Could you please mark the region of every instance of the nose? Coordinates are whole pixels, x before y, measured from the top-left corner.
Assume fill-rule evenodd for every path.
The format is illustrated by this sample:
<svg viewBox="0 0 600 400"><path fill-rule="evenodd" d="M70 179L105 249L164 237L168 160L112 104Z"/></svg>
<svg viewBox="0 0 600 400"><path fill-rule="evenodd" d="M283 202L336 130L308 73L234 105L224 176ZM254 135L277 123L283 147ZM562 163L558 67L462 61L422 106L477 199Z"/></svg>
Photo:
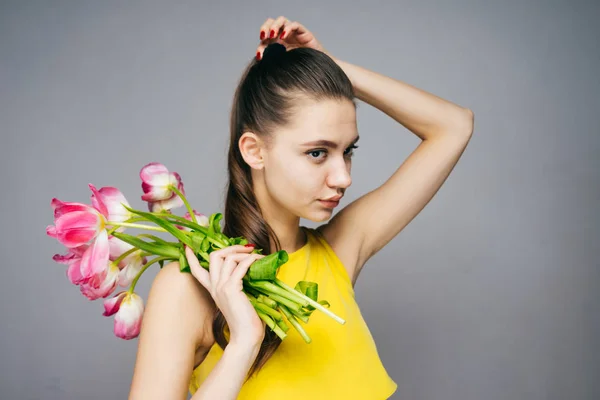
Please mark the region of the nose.
<svg viewBox="0 0 600 400"><path fill-rule="evenodd" d="M351 171L351 163L344 160L340 161L335 160L337 162L332 163L330 171L328 175L327 183L329 187L335 188L339 188L343 189L342 192L352 184Z"/></svg>

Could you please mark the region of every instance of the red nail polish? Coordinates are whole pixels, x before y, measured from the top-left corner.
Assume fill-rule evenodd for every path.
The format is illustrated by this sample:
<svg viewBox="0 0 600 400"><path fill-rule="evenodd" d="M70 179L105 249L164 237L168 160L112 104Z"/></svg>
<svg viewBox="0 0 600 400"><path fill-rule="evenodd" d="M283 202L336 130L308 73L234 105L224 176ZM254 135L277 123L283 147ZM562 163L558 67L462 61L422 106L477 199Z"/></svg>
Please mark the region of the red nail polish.
<svg viewBox="0 0 600 400"><path fill-rule="evenodd" d="M280 36L280 37L282 40L286 32L284 30Z"/></svg>
<svg viewBox="0 0 600 400"><path fill-rule="evenodd" d="M266 34L265 33L264 31L261 31L260 35L260 39L262 40L264 39Z"/></svg>
<svg viewBox="0 0 600 400"><path fill-rule="evenodd" d="M260 54L259 50L256 54L257 61L258 60L260 60Z"/></svg>
<svg viewBox="0 0 600 400"><path fill-rule="evenodd" d="M271 29L270 38L274 38L275 36L275 32L276 31L272 30Z"/></svg>
<svg viewBox="0 0 600 400"><path fill-rule="evenodd" d="M253 248L256 246L253 244L247 244L243 246L247 247L251 247Z"/></svg>

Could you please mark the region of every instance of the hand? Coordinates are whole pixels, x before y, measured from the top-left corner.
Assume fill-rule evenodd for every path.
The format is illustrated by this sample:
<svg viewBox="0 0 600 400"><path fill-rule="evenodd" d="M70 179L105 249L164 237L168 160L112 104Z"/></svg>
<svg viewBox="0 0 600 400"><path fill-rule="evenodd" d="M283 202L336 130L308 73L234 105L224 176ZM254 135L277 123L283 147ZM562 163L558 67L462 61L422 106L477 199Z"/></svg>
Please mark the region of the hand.
<svg viewBox="0 0 600 400"><path fill-rule="evenodd" d="M211 252L209 256L209 270L203 269L192 249L185 245L186 256L192 274L209 292L225 318L230 331L230 343L238 343L251 346L258 346L263 341L265 333L265 324L260 318L244 292L242 292L242 279L253 262L266 256L259 254L250 254L254 248L241 245L234 245Z"/></svg>
<svg viewBox="0 0 600 400"><path fill-rule="evenodd" d="M323 52L329 55L325 50L321 44L311 32L298 22L293 22L282 16L276 19L268 18L263 24L260 29L260 37L261 43L257 49L257 59L261 59L265 48L270 44L276 42L285 46L287 50L302 47L315 49Z"/></svg>

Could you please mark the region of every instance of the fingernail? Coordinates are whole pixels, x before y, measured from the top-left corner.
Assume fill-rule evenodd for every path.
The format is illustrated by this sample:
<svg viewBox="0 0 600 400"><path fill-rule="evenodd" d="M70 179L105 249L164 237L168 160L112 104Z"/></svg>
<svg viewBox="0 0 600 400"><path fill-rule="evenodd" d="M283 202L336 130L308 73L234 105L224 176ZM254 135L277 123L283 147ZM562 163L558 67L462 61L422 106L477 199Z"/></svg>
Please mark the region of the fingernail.
<svg viewBox="0 0 600 400"><path fill-rule="evenodd" d="M260 52L258 51L256 55L257 60L260 60Z"/></svg>
<svg viewBox="0 0 600 400"><path fill-rule="evenodd" d="M271 30L270 37L271 38L275 37L275 31L273 30Z"/></svg>
<svg viewBox="0 0 600 400"><path fill-rule="evenodd" d="M247 244L243 246L247 247L251 247L254 248L255 246L255 244Z"/></svg>
<svg viewBox="0 0 600 400"><path fill-rule="evenodd" d="M265 37L265 32L263 31L262 30L260 34L260 38L262 41Z"/></svg>
<svg viewBox="0 0 600 400"><path fill-rule="evenodd" d="M280 36L280 37L282 40L286 32L284 30Z"/></svg>

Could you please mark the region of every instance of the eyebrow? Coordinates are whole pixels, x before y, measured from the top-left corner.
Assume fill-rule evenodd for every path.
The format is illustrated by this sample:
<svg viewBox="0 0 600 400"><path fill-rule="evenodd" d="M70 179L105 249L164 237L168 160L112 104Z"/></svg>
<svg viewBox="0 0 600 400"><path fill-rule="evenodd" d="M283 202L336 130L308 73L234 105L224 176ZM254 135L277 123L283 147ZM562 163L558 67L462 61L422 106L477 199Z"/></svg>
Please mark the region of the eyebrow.
<svg viewBox="0 0 600 400"><path fill-rule="evenodd" d="M333 149L337 149L338 148L338 144L334 142L327 140L316 140L318 141L314 141L303 143L302 146L321 146L328 147ZM357 135L355 139L352 141L350 145L357 143L361 136Z"/></svg>

